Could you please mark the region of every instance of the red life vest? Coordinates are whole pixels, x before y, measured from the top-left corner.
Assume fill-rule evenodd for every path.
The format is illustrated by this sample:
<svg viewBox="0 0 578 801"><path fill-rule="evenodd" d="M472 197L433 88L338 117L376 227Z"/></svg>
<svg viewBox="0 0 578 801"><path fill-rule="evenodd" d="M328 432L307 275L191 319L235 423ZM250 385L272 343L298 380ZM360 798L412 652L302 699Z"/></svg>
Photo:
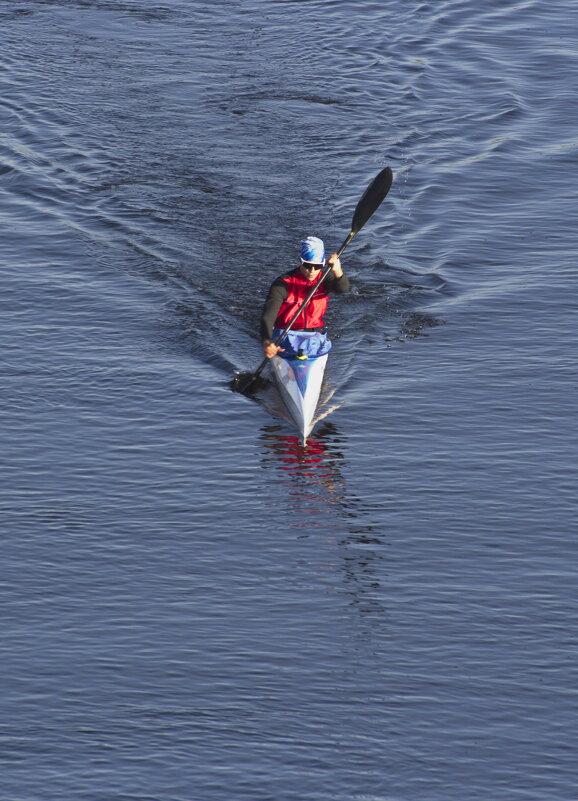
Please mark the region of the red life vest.
<svg viewBox="0 0 578 801"><path fill-rule="evenodd" d="M283 278L288 291L287 297L281 306L275 322L275 327L282 329L286 327L292 319L299 306L301 306L316 282L320 279L318 275L314 281L307 281L298 268ZM327 309L328 301L328 293L322 283L311 299L304 312L299 315L294 325L294 330L324 327L323 317Z"/></svg>

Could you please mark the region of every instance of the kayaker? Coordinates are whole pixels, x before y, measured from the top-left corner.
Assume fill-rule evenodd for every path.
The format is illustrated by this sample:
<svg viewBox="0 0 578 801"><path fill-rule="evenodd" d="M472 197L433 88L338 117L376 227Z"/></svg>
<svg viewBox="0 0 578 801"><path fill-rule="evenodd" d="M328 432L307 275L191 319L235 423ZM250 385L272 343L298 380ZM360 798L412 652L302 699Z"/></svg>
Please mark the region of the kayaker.
<svg viewBox="0 0 578 801"><path fill-rule="evenodd" d="M311 236L301 241L300 259L302 263L293 270L278 277L271 285L262 312L260 331L265 356L270 359L280 351L284 357L304 358L322 355L330 350L331 342L327 336L323 318L327 309L329 293L346 293L349 289L349 279L344 275L339 257L335 253L327 260L332 266L332 270L312 298L304 312L300 314L291 330L278 347L273 342L284 330L321 276L325 263L325 250L323 241L316 237Z"/></svg>

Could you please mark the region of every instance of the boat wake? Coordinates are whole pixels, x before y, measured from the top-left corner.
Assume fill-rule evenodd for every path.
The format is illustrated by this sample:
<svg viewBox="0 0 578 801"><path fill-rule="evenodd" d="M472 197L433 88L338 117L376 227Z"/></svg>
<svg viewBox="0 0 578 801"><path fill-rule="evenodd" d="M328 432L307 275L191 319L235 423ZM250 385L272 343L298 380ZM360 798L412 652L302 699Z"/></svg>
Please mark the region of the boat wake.
<svg viewBox="0 0 578 801"><path fill-rule="evenodd" d="M320 413L315 417L314 422L314 426L316 425L328 416L333 413L343 405L343 402L338 402L324 409L322 409Z"/></svg>

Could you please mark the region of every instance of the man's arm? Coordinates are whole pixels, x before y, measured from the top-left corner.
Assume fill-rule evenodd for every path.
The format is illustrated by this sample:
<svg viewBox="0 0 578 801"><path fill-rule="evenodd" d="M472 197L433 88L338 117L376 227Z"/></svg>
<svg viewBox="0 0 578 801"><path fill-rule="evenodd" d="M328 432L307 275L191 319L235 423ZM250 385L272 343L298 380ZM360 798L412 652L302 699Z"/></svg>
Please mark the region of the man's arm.
<svg viewBox="0 0 578 801"><path fill-rule="evenodd" d="M346 275L342 274L339 278L333 276L329 276L325 283L326 283L326 288L328 292L332 292L340 294L348 292L350 287L349 279Z"/></svg>
<svg viewBox="0 0 578 801"><path fill-rule="evenodd" d="M328 263L332 265L333 268L331 273L325 281L326 287L326 291L340 294L349 291L349 279L344 275L339 257L335 253L328 259Z"/></svg>
<svg viewBox="0 0 578 801"><path fill-rule="evenodd" d="M281 306L288 294L287 287L281 276L274 281L270 288L268 295L263 308L260 325L260 333L265 353L268 358L274 356L280 349L275 347L272 342L272 335L275 321Z"/></svg>

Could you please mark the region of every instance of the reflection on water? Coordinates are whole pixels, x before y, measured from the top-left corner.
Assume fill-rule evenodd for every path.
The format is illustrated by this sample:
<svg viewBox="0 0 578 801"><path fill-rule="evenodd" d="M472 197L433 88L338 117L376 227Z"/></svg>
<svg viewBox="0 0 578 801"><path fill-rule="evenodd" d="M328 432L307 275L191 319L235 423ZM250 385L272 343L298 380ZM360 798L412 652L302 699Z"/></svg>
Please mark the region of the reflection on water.
<svg viewBox="0 0 578 801"><path fill-rule="evenodd" d="M376 616L380 619L385 609L383 602L386 592L381 580L384 572L383 562L386 558L383 537L374 534L371 538L365 534L351 533L340 540L340 547L341 567L344 578L344 591L361 617Z"/></svg>
<svg viewBox="0 0 578 801"><path fill-rule="evenodd" d="M262 428L261 438L265 446L262 462L264 467L274 466L288 482L288 494L295 502L294 512L299 513L323 512L327 505L344 504L345 492L345 484L341 471L341 465L344 457L339 445L340 438L335 425L325 421L314 433L304 446L298 434L290 434L281 425L267 425Z"/></svg>
<svg viewBox="0 0 578 801"><path fill-rule="evenodd" d="M370 519L371 512L364 505L360 498L347 491L346 482L343 474L346 464L344 452L345 440L335 425L327 421L322 423L307 444L303 445L299 437L289 433L280 425L263 426L260 438L264 445L261 463L265 469L274 469L281 478L283 499L289 506L288 526L293 529L301 529L300 536L308 536L313 529L319 533L327 529L328 520L332 524L327 539L338 551L332 555L331 572L338 564L341 577L339 592L348 597L351 605L362 619L372 618L369 629L383 622L384 607L380 600L385 592L379 577L383 575L384 537ZM335 526L336 520L341 519L346 531ZM364 637L369 636L364 626Z"/></svg>
<svg viewBox="0 0 578 801"><path fill-rule="evenodd" d="M343 472L346 466L345 451L346 439L332 422L325 420L319 424L305 445L297 434L289 433L284 425L266 425L262 427L260 438L264 445L261 465L266 469L274 468L282 479L286 490L284 496L292 500L291 508L297 517L293 520L293 525L306 525L297 518L301 512L328 512L330 506L334 523L336 514L351 537L365 538L368 543L376 536L376 525L369 519L373 511L359 497L347 490Z"/></svg>

